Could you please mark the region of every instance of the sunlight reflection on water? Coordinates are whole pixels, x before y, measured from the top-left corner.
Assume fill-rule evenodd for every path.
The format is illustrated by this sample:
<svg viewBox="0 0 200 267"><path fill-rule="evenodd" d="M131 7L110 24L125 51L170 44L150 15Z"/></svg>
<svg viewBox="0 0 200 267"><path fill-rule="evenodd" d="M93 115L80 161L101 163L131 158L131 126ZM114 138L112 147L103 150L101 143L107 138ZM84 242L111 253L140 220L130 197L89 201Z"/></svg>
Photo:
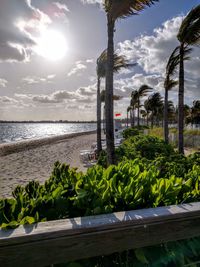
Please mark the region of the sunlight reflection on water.
<svg viewBox="0 0 200 267"><path fill-rule="evenodd" d="M20 141L30 139L35 139L53 136L65 134L75 133L82 132L91 131L96 129L96 124L94 123L0 123L0 143L7 143Z"/></svg>

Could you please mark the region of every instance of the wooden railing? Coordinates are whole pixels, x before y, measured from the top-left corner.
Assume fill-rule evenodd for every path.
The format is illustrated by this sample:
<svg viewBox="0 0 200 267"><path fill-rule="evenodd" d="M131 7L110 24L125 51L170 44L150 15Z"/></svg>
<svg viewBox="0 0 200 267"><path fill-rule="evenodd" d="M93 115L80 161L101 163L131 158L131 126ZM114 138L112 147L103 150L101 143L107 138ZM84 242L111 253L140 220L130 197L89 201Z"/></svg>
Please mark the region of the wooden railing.
<svg viewBox="0 0 200 267"><path fill-rule="evenodd" d="M130 249L154 245L166 242L190 238L200 236L200 202L188 204L139 210L134 211L120 212L104 215L76 218L40 223L32 225L22 226L14 230L0 230L0 267L47 266L53 264L65 262L97 256L105 255Z"/></svg>

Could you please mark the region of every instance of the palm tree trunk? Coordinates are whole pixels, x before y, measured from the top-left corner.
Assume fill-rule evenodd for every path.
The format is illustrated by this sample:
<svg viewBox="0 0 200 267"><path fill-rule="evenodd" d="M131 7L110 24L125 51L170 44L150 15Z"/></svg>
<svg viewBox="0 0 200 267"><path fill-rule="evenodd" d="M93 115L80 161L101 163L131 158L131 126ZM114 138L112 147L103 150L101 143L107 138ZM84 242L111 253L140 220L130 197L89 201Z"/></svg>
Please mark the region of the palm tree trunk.
<svg viewBox="0 0 200 267"><path fill-rule="evenodd" d="M179 79L179 85L178 104L178 149L179 153L184 154L184 142L183 138L184 124L184 44L181 44L180 47L180 60Z"/></svg>
<svg viewBox="0 0 200 267"><path fill-rule="evenodd" d="M134 127L135 123L134 114L134 109L132 109L131 112L131 127Z"/></svg>
<svg viewBox="0 0 200 267"><path fill-rule="evenodd" d="M154 116L152 114L151 121L151 127L153 130L154 122Z"/></svg>
<svg viewBox="0 0 200 267"><path fill-rule="evenodd" d="M147 126L149 125L148 114L147 114L146 118L146 122Z"/></svg>
<svg viewBox="0 0 200 267"><path fill-rule="evenodd" d="M104 134L106 134L105 125L105 105L103 105L103 130Z"/></svg>
<svg viewBox="0 0 200 267"><path fill-rule="evenodd" d="M97 85L97 155L99 156L102 149L101 138L101 105L100 88L100 79L98 76Z"/></svg>
<svg viewBox="0 0 200 267"><path fill-rule="evenodd" d="M108 42L107 52L107 56L106 77L106 84L105 97L106 117L106 139L107 149L108 161L108 165L116 163L115 162L115 157L114 136L114 119L113 98L113 72L114 52L114 39L113 41L114 35L114 26L115 24L111 16L108 13L107 18Z"/></svg>
<svg viewBox="0 0 200 267"><path fill-rule="evenodd" d="M167 144L168 144L169 141L168 137L169 133L168 124L168 90L169 89L165 88L165 92L164 107L164 139Z"/></svg>
<svg viewBox="0 0 200 267"><path fill-rule="evenodd" d="M135 125L135 109L133 107L132 114L132 127L136 126Z"/></svg>
<svg viewBox="0 0 200 267"><path fill-rule="evenodd" d="M127 110L127 129L129 126L129 112Z"/></svg>
<svg viewBox="0 0 200 267"><path fill-rule="evenodd" d="M138 97L138 112L137 116L138 114L137 123L138 128L140 126L140 122L139 111L140 109L139 108L140 102Z"/></svg>

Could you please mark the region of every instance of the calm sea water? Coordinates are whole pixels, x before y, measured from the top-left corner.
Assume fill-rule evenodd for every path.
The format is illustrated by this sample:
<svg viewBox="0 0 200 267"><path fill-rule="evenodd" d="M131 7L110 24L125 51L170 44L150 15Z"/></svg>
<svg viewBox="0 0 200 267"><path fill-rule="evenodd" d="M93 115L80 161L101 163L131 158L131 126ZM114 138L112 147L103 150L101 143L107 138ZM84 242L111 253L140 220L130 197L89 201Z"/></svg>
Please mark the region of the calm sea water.
<svg viewBox="0 0 200 267"><path fill-rule="evenodd" d="M0 143L7 143L20 141L30 139L37 139L42 138L59 135L74 133L96 130L96 124L94 123L0 123Z"/></svg>

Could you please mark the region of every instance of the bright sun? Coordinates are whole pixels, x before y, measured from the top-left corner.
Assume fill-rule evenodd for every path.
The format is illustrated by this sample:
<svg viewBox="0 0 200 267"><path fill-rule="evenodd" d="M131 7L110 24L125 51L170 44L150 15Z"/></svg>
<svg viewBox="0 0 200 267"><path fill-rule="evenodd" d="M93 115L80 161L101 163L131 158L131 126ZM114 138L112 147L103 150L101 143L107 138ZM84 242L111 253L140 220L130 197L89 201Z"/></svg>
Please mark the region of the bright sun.
<svg viewBox="0 0 200 267"><path fill-rule="evenodd" d="M42 33L40 39L39 37L37 41L37 45L35 48L36 52L40 55L49 60L55 61L58 60L62 59L65 55L67 51L67 43L65 38L63 34L57 31L51 30L46 30L46 31Z"/></svg>

